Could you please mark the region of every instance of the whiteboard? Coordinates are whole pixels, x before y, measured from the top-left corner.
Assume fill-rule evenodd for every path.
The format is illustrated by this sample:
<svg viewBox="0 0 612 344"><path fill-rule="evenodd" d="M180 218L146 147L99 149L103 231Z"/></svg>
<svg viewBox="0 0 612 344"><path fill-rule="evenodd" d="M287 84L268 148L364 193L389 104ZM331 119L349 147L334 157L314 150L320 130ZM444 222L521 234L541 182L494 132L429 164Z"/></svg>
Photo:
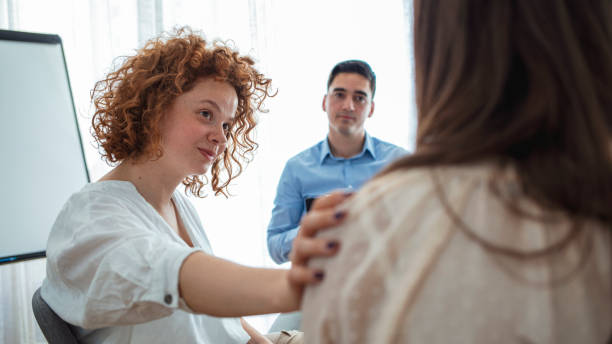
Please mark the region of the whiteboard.
<svg viewBox="0 0 612 344"><path fill-rule="evenodd" d="M0 30L0 247L0 264L40 257L44 257L47 239L55 218L70 195L90 181L84 155L60 36Z"/></svg>

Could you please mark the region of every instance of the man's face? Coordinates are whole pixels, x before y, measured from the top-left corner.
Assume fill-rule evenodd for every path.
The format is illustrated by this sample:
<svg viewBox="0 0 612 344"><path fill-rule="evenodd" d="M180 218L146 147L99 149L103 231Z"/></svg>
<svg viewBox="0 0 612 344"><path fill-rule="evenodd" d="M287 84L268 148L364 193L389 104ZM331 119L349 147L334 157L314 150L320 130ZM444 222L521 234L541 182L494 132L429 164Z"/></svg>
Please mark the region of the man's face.
<svg viewBox="0 0 612 344"><path fill-rule="evenodd" d="M327 112L327 116L329 120L329 130L334 131L344 136L351 137L362 137L366 118L371 117L374 112L374 102L372 99L372 92L370 89L370 81L361 75L356 73L339 73L334 79L329 87L326 94L323 98L323 111Z"/></svg>
<svg viewBox="0 0 612 344"><path fill-rule="evenodd" d="M364 131L364 125L366 118L371 117L374 110L374 104L372 99L369 80L359 74L353 73L338 73L328 88L328 91L323 100L323 109L328 115L330 131L334 131L344 136L353 137L361 137Z"/></svg>

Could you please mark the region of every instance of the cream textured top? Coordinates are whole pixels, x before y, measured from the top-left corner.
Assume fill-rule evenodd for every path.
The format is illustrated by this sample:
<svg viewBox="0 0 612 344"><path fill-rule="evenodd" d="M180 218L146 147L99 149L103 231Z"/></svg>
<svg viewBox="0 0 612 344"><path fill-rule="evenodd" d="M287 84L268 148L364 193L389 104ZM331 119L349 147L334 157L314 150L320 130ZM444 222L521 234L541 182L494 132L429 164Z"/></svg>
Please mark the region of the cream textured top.
<svg viewBox="0 0 612 344"><path fill-rule="evenodd" d="M347 203L349 215L341 227L324 232L322 236L339 238L342 244L339 254L333 258L312 260L311 266L324 267L327 276L320 285L307 288L304 300L302 327L308 344L325 343L605 343L612 335L612 229L595 223L584 223L581 231L570 243L555 253L536 258L522 259L488 249L467 234L472 233L494 245L515 251L535 251L563 240L573 223L562 214L545 211L521 194L521 187L512 168L496 169L492 163L465 167L421 168L396 172L370 182ZM453 220L440 198L441 193L457 218ZM528 214L521 217L509 207L508 203ZM470 233L457 222L463 222Z"/></svg>

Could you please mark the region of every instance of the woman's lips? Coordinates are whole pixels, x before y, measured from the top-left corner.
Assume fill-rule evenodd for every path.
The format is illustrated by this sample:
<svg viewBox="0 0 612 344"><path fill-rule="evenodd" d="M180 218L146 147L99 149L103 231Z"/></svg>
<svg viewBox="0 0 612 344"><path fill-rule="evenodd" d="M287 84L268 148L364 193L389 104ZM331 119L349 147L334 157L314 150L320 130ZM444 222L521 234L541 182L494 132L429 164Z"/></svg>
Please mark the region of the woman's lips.
<svg viewBox="0 0 612 344"><path fill-rule="evenodd" d="M203 156L207 158L211 162L215 160L216 156L215 152L214 154L211 150L199 148L198 149Z"/></svg>

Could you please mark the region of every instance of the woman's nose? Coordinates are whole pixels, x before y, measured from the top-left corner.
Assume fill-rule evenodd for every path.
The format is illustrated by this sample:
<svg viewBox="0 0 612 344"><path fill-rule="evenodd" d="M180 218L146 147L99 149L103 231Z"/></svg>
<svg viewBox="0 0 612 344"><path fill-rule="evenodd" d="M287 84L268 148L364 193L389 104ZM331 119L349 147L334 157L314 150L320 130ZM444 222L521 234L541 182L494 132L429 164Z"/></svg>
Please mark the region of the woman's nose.
<svg viewBox="0 0 612 344"><path fill-rule="evenodd" d="M227 141L227 133L225 129L224 129L222 125L219 129L220 130L215 130L215 131L211 136L211 141L218 145L225 145Z"/></svg>

